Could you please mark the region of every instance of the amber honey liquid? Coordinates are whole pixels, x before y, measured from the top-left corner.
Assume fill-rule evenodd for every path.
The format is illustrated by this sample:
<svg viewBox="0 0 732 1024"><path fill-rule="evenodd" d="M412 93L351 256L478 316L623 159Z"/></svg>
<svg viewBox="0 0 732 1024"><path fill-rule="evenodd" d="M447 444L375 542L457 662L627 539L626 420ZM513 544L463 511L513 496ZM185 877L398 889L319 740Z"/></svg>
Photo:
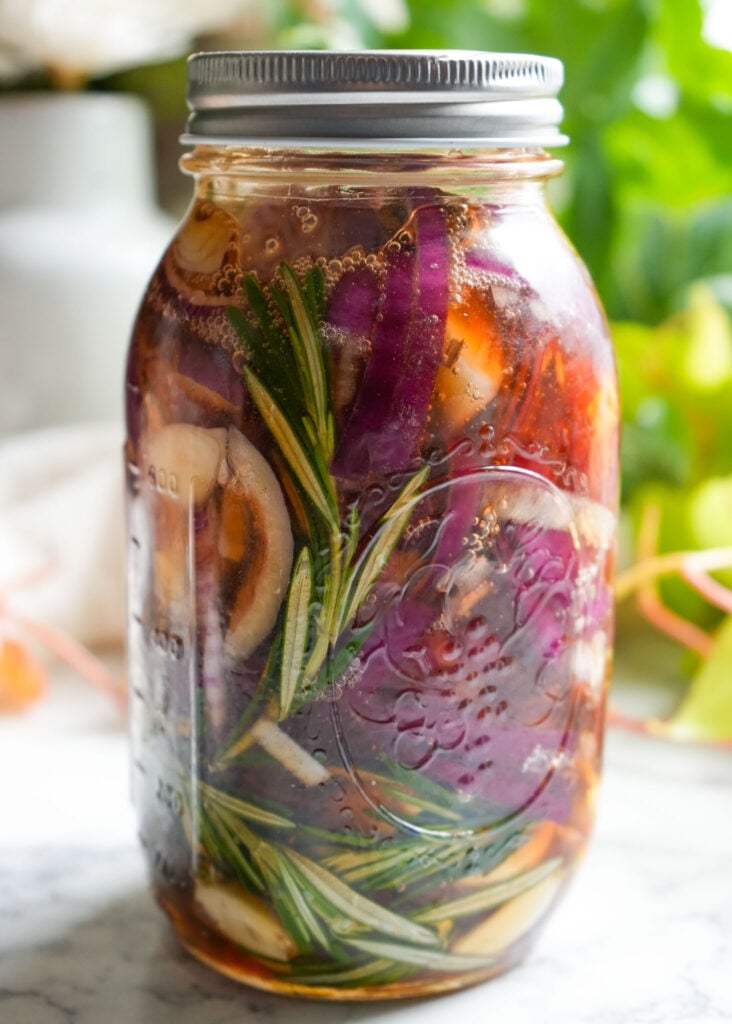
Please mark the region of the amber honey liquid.
<svg viewBox="0 0 732 1024"><path fill-rule="evenodd" d="M610 589L615 499L615 390L605 328L580 268L538 202L517 192L514 203L477 202L432 189L302 187L298 196L207 183L160 265L139 316L127 382L132 592L130 637L138 807L155 889L184 944L200 958L255 986L328 998L381 998L448 990L494 975L519 960L568 879L590 831L598 773L611 621ZM301 283L317 267L325 284L317 331L333 422L333 441L313 441L294 413L304 364L295 361L291 401L280 378L252 377L258 358L239 337L226 309L257 310L245 275L255 273L275 325L263 341L275 350L289 314L269 286L287 298L283 261ZM328 527L256 389L262 383L307 452L323 442L330 457L319 469L337 501L338 528ZM325 615L335 591L347 620Z"/></svg>

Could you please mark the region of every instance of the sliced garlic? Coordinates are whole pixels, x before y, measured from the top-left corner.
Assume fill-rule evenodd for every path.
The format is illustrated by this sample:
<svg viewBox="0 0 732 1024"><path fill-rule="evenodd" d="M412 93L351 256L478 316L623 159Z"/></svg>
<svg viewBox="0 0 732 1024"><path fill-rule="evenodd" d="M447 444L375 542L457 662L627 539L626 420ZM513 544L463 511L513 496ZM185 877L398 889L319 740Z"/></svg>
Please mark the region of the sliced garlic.
<svg viewBox="0 0 732 1024"><path fill-rule="evenodd" d="M293 541L289 515L282 490L273 471L262 454L233 426L228 433L228 459L232 475L223 498L227 524L236 524L236 505L240 511L239 521L245 530L247 523L253 524L251 537L239 536L230 530L222 535L220 550L224 557L241 553L246 545L252 545L253 565L248 566L235 599L226 640L228 650L234 656L246 658L274 626L280 606L285 597L293 558Z"/></svg>
<svg viewBox="0 0 732 1024"><path fill-rule="evenodd" d="M460 431L475 417L483 412L499 391L503 377L503 360L502 347L493 316L488 314L476 290L467 288L461 305L449 307L446 323L446 350L451 356L445 365L440 366L436 375L435 388L441 419L451 433Z"/></svg>
<svg viewBox="0 0 732 1024"><path fill-rule="evenodd" d="M216 432L185 423L177 423L163 426L152 434L144 446L143 457L143 468L149 482L161 495L181 500L181 504L201 504L207 500L217 482L220 467L225 455L225 448L222 437Z"/></svg>
<svg viewBox="0 0 732 1024"><path fill-rule="evenodd" d="M186 218L176 238L164 255L163 264L168 281L182 297L200 306L221 307L230 305L240 283L240 232L237 220L220 207L204 202L196 205Z"/></svg>
<svg viewBox="0 0 732 1024"><path fill-rule="evenodd" d="M261 900L245 892L239 885L205 882L198 880L196 884L194 898L217 931L227 939L251 952L268 959L284 962L289 960L298 953L297 946L284 929L281 923Z"/></svg>
<svg viewBox="0 0 732 1024"><path fill-rule="evenodd" d="M562 869L558 869L531 889L512 899L482 922L460 938L452 947L452 952L458 954L493 956L500 953L528 933L531 929L545 914L557 895L564 873Z"/></svg>
<svg viewBox="0 0 732 1024"><path fill-rule="evenodd" d="M612 546L615 531L616 517L610 509L589 498L566 491L558 491L542 479L525 475L525 485L517 486L516 480L488 481L483 498L490 501L498 518L537 526L543 529L569 530L574 529L585 543L594 548L606 549Z"/></svg>
<svg viewBox="0 0 732 1024"><path fill-rule="evenodd" d="M176 268L190 274L210 275L216 273L232 256L237 250L239 229L237 221L221 207L206 203L197 205L184 222L173 244L171 251Z"/></svg>
<svg viewBox="0 0 732 1024"><path fill-rule="evenodd" d="M501 382L501 373L490 368L482 368L465 357L459 357L452 367L440 366L435 381L436 392L439 397L442 416L454 431L462 430L474 416L482 413L498 392Z"/></svg>

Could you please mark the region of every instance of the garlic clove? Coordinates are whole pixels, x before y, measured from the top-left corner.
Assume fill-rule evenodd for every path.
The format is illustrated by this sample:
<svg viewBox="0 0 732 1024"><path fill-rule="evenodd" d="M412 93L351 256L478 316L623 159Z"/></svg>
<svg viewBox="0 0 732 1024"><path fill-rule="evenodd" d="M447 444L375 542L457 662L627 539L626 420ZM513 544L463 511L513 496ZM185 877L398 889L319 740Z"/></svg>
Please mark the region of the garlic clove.
<svg viewBox="0 0 732 1024"><path fill-rule="evenodd" d="M452 947L452 952L457 954L493 956L498 954L529 933L544 915L556 898L564 876L564 869L558 869L531 889L514 898L494 912L489 917L460 938Z"/></svg>
<svg viewBox="0 0 732 1024"><path fill-rule="evenodd" d="M214 883L197 880L194 899L216 930L227 939L251 952L268 959L286 962L298 953L297 947L280 922L261 900L245 891L236 884Z"/></svg>
<svg viewBox="0 0 732 1024"><path fill-rule="evenodd" d="M216 484L221 463L225 455L225 447L221 436L210 430L184 423L176 423L163 426L152 434L143 451L143 469L148 480L161 495L180 500L184 507L191 503L201 504L209 498Z"/></svg>
<svg viewBox="0 0 732 1024"><path fill-rule="evenodd" d="M222 503L222 530L218 549L223 558L243 566L226 639L227 649L232 656L246 658L274 626L280 606L286 595L293 557L293 540L289 515L282 490L270 466L258 450L235 428L230 428L228 436L228 459L232 477L226 487Z"/></svg>

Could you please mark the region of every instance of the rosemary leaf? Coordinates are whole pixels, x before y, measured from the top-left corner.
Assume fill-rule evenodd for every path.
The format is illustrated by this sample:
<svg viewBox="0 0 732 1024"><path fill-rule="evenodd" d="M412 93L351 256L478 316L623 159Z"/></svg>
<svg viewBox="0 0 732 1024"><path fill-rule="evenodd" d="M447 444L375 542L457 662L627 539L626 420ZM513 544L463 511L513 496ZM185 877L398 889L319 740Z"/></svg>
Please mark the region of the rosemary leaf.
<svg viewBox="0 0 732 1024"><path fill-rule="evenodd" d="M310 605L312 590L312 567L310 553L307 547L302 547L296 566L291 579L283 628L283 643L280 678L279 712L281 720L288 715L302 675L302 667L307 644L310 620Z"/></svg>
<svg viewBox="0 0 732 1024"><path fill-rule="evenodd" d="M308 273L305 278L304 291L309 308L313 311L315 320L318 324L322 319L326 303L325 280L325 276L322 270L318 267L313 267Z"/></svg>
<svg viewBox="0 0 732 1024"><path fill-rule="evenodd" d="M322 604L316 625L316 642L304 670L305 677L311 679L317 675L328 653L331 642L335 640L338 634L338 620L339 616L338 599L341 587L341 578L343 566L342 539L340 531L331 531L329 542L329 560L327 564L330 571L325 580Z"/></svg>
<svg viewBox="0 0 732 1024"><path fill-rule="evenodd" d="M292 871L285 857L275 854L276 872L276 878L277 882L286 895L291 904L294 916L300 921L308 936L315 940L325 949L329 949L332 944L328 938L316 916L311 909L304 895L297 876ZM271 885L271 890L276 892L276 885Z"/></svg>
<svg viewBox="0 0 732 1024"><path fill-rule="evenodd" d="M296 330L290 332L296 352L301 353L308 387L313 399L313 413L322 447L326 447L328 430L327 419L328 407L327 382L323 366L323 361L320 341L318 337L318 322L314 321L308 309L300 284L290 268L283 263L281 270L295 323ZM328 462L332 451L323 451Z"/></svg>
<svg viewBox="0 0 732 1024"><path fill-rule="evenodd" d="M261 858L259 866L266 881L270 898L277 915L296 944L301 953L309 952L312 945L312 934L297 905L293 900L287 887L283 885L282 876L273 868L274 857L266 856ZM315 921L316 928L320 927Z"/></svg>
<svg viewBox="0 0 732 1024"><path fill-rule="evenodd" d="M293 850L283 851L304 877L311 888L319 893L334 907L343 913L349 919L369 929L384 933L394 938L425 945L433 946L438 944L437 936L430 930L388 910L346 885L332 873L316 863Z"/></svg>
<svg viewBox="0 0 732 1024"><path fill-rule="evenodd" d="M342 854L326 862L328 866L334 868L343 878L352 883L356 882L371 881L384 873L389 879L396 869L413 860L415 856L419 856L421 851L416 844L411 846L405 844L383 851L371 851L370 853Z"/></svg>
<svg viewBox="0 0 732 1024"><path fill-rule="evenodd" d="M255 276L251 274L245 278L245 287L252 319L235 307L228 307L229 318L243 342L247 356L258 377L278 394L293 409L304 411L305 407L301 376L295 371L290 357L289 346L283 344L282 331L274 321L266 297Z"/></svg>
<svg viewBox="0 0 732 1024"><path fill-rule="evenodd" d="M455 793L434 780L404 768L400 764L384 755L381 760L389 772L389 776L375 775L374 777L379 786L397 798L404 804L427 812L448 822L459 823L465 819L465 814L454 810L456 799Z"/></svg>
<svg viewBox="0 0 732 1024"><path fill-rule="evenodd" d="M353 987L357 985L372 986L398 980L405 973L404 969L395 968L393 961L382 959L374 959L363 965L355 967L347 967L342 970L325 969L320 972L316 971L310 974L298 972L297 980L298 984L313 985L331 985L341 987Z"/></svg>
<svg viewBox="0 0 732 1024"><path fill-rule="evenodd" d="M408 524L412 514L414 497L427 478L429 471L429 467L424 467L410 479L380 521L380 526L352 582L341 621L346 624L352 621L356 613L372 589Z"/></svg>
<svg viewBox="0 0 732 1024"><path fill-rule="evenodd" d="M337 528L337 509L331 483L327 489L318 478L309 459L284 415L270 394L248 367L244 367L243 373L251 396L259 412L303 489L328 524L333 528Z"/></svg>
<svg viewBox="0 0 732 1024"><path fill-rule="evenodd" d="M220 852L212 858L220 864L227 864L233 868L239 881L246 889L265 890L265 883L261 876L247 860L240 848L234 835L230 829L225 816L218 813L215 808L210 808L207 817L210 830L217 839L217 845L220 845Z"/></svg>
<svg viewBox="0 0 732 1024"><path fill-rule="evenodd" d="M485 888L469 895L446 903L439 903L418 913L415 918L424 923L435 923L488 911L529 890L549 876L562 863L561 858L554 858L546 863L508 879L489 885Z"/></svg>
<svg viewBox="0 0 732 1024"><path fill-rule="evenodd" d="M327 429L326 438L326 449L332 454L335 450L335 425L333 416L331 412L328 412L326 425Z"/></svg>
<svg viewBox="0 0 732 1024"><path fill-rule="evenodd" d="M442 842L412 840L384 848L358 853L347 851L332 856L325 863L349 883L360 883L373 890L390 889L421 886L438 873L442 879L448 876L451 868L465 860L467 854L475 850L474 840L460 837L446 845Z"/></svg>
<svg viewBox="0 0 732 1024"><path fill-rule="evenodd" d="M385 520L391 518L408 506L412 507L412 500L416 495L429 474L429 466L422 469L409 478L395 500L382 518Z"/></svg>
<svg viewBox="0 0 732 1024"><path fill-rule="evenodd" d="M408 865L403 870L394 872L393 885L409 887L409 895L412 900L421 898L421 893L434 885L434 876L438 875L441 882L459 880L469 874L475 875L481 872L486 873L506 858L516 848L516 836L514 834L494 841L474 844L467 840L455 843L443 851L436 852L430 859Z"/></svg>
<svg viewBox="0 0 732 1024"><path fill-rule="evenodd" d="M318 442L317 430L310 416L304 416L302 422L303 429L308 440L313 449L317 448Z"/></svg>
<svg viewBox="0 0 732 1024"><path fill-rule="evenodd" d="M360 526L360 519L357 507L354 504L349 511L347 525L346 542L344 548L344 563L349 566L352 562L358 545Z"/></svg>
<svg viewBox="0 0 732 1024"><path fill-rule="evenodd" d="M448 822L460 822L460 815L446 807L441 806L429 800L418 794L410 792L404 787L385 779L381 786L386 792L412 807L439 817Z"/></svg>
<svg viewBox="0 0 732 1024"><path fill-rule="evenodd" d="M267 826L289 829L295 828L295 824L290 820L235 797L218 788L202 782L200 788L203 798L204 805L214 804L222 807L248 821Z"/></svg>
<svg viewBox="0 0 732 1024"><path fill-rule="evenodd" d="M452 954L445 952L391 943L384 943L367 939L348 939L348 944L373 956L383 959L390 959L398 962L421 967L431 970L448 972L457 971L481 970L491 965L493 958L486 957Z"/></svg>

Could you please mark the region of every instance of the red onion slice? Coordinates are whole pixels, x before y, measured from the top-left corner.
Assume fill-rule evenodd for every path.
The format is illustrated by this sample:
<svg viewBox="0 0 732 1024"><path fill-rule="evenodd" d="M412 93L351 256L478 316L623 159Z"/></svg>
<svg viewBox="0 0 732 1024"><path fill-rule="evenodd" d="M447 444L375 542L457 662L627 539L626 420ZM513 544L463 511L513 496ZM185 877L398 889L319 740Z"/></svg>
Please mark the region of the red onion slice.
<svg viewBox="0 0 732 1024"><path fill-rule="evenodd" d="M355 404L347 421L331 467L334 475L349 479L404 470L414 459L427 414L442 353L448 298L449 247L445 210L438 205L423 205L416 210L413 217L414 247L387 254L384 296L373 327L372 351ZM354 302L352 320L345 303L339 300L337 314L342 328L363 334L365 301L362 296L358 303Z"/></svg>

